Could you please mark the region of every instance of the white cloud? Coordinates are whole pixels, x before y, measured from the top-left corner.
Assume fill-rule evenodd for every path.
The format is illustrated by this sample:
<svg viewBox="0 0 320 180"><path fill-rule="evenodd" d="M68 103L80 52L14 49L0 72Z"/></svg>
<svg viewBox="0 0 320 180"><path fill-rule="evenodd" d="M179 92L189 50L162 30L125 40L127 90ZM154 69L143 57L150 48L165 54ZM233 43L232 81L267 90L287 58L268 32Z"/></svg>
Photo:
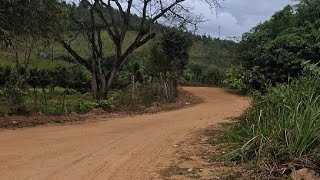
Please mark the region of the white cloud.
<svg viewBox="0 0 320 180"><path fill-rule="evenodd" d="M210 35L213 37L219 37L219 26L221 26L221 38L233 37L234 36L241 37L242 34L248 31L255 26L261 22L263 22L268 19L277 11L283 9L286 5L291 4L296 4L291 0L220 0L222 8L218 13L212 12L206 3L202 2L204 0L187 0L183 3L186 5L191 5L195 7L194 12L196 14L202 14L207 21L199 24L197 33ZM78 0L67 0L70 2L78 2ZM135 1L135 2L139 4L139 1Z"/></svg>
<svg viewBox="0 0 320 180"><path fill-rule="evenodd" d="M259 23L269 19L276 11L283 9L286 5L291 4L295 4L289 0L225 0L222 4L223 9L219 10L218 14L212 13L208 7L203 3L199 3L195 5L195 13L199 14L199 13L203 14L207 21L199 25L198 33L211 35L213 37L218 37L219 33L219 26L221 26L221 38L225 38L229 36L236 36L240 37L243 33L248 31Z"/></svg>

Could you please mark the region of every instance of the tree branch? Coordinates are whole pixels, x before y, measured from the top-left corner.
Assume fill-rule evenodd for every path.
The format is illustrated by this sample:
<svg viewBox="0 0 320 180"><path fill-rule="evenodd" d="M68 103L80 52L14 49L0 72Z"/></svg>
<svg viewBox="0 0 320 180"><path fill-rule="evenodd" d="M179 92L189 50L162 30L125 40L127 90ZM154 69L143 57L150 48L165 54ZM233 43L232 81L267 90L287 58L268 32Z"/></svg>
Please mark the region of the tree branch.
<svg viewBox="0 0 320 180"><path fill-rule="evenodd" d="M152 22L154 22L158 20L160 18L166 13L170 10L175 6L180 3L186 1L184 0L176 0L175 2L165 8L161 10L161 12L154 17L152 18Z"/></svg>
<svg viewBox="0 0 320 180"><path fill-rule="evenodd" d="M86 69L91 70L91 67L89 63L83 58L68 44L60 37L58 40L59 43L74 57L76 61L85 67Z"/></svg>
<svg viewBox="0 0 320 180"><path fill-rule="evenodd" d="M140 37L140 40L133 43L129 47L125 52L122 57L122 63L121 61L118 67L120 69L122 69L124 65L125 65L128 60L128 56L129 58L130 54L132 54L134 50L140 47L156 36L156 33L154 32L149 32L148 35L146 35L142 40Z"/></svg>

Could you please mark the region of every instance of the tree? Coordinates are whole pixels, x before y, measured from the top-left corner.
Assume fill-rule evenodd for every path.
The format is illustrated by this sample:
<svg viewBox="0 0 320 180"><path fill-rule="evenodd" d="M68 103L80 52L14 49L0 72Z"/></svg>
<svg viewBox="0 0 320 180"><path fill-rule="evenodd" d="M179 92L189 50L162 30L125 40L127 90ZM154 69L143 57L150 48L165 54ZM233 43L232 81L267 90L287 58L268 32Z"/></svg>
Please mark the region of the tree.
<svg viewBox="0 0 320 180"><path fill-rule="evenodd" d="M77 32L81 32L87 40L92 54L89 60L83 57L72 47L67 43L66 39L60 36L59 40L62 46L73 56L76 61L92 73L92 90L94 99L98 100L106 97L111 87L119 72L129 60L134 51L145 44L156 36L156 28L159 22L164 20L181 28L186 28L191 25L195 26L201 21L201 17L192 15L191 8L185 5L185 0L175 0L171 1L157 0L144 0L140 1L126 0L127 1L111 0L106 1L99 0L90 1L86 10L87 18L77 18L75 12L71 10L70 18ZM133 11L139 14L140 20L137 25L138 32L135 38L128 46L124 47L124 42L128 31L133 22L137 18L132 18ZM101 34L104 30L107 32L114 46L114 57L110 58L105 57L105 53L103 47L105 42ZM219 7L218 0L204 0L211 8L215 8ZM106 67L102 64L110 64ZM109 61L109 63L104 62Z"/></svg>
<svg viewBox="0 0 320 180"><path fill-rule="evenodd" d="M150 51L150 56L147 69L149 75L153 77L159 77L159 74L162 74L162 76L169 74L177 81L181 77L183 70L185 70L188 63L189 57L189 50L192 44L192 42L186 35L179 31L171 30L163 34L158 42L153 44Z"/></svg>
<svg viewBox="0 0 320 180"><path fill-rule="evenodd" d="M7 47L11 47L15 55L17 69L21 68L20 67L20 60L23 59L23 67L28 68L30 57L33 50L37 43L41 40L51 40L56 31L60 31L62 26L62 22L61 20L64 14L59 2L56 0L3 0L0 4L0 40Z"/></svg>
<svg viewBox="0 0 320 180"><path fill-rule="evenodd" d="M145 74L150 76L156 82L160 83L163 88L167 100L172 101L174 100L177 94L177 88L178 82L187 66L189 58L189 50L192 44L192 40L188 38L187 34L174 30L170 30L163 34L159 40L159 41L153 44L150 49L150 56L146 64Z"/></svg>
<svg viewBox="0 0 320 180"><path fill-rule="evenodd" d="M319 52L320 36L319 25L320 17L320 9L319 2L314 0L307 0L294 7L290 6L285 7L282 11L275 13L270 20L263 23L252 29L251 32L244 34L241 44L241 62L246 70L249 77L246 83L246 85L252 89L263 91L270 85L275 85L278 83L287 83L303 74L303 70L302 61L309 61L312 63L318 63L320 57Z"/></svg>

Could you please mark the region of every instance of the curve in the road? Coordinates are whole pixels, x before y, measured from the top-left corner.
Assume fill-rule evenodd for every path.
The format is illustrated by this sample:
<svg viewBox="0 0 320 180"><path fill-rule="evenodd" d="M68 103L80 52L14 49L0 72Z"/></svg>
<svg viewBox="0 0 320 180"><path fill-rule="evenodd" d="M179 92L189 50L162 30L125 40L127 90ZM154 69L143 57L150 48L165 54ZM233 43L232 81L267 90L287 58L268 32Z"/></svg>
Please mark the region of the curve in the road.
<svg viewBox="0 0 320 180"><path fill-rule="evenodd" d="M92 123L86 123L74 125L41 127L20 129L16 130L4 130L0 131L0 179L28 179L32 180L41 179L65 179L69 180L74 179L119 179L123 180L136 179L157 179L159 170L168 165L175 150L175 144L181 141L189 134L198 129L224 121L228 118L239 115L249 104L249 100L226 92L225 90L216 88L199 88L189 87L184 89L204 99L203 103L195 106L175 111L161 113L150 115L143 115L131 117L111 119L107 121L99 121Z"/></svg>

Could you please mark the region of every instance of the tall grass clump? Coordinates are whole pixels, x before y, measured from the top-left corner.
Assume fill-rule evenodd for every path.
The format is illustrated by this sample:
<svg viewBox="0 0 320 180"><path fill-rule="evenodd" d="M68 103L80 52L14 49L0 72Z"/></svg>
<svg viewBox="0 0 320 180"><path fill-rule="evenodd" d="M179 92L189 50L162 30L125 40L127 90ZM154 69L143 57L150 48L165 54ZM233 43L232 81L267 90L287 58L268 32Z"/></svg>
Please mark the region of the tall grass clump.
<svg viewBox="0 0 320 180"><path fill-rule="evenodd" d="M251 107L240 117L240 121L236 124L233 130L235 130L226 136L237 146L237 150L233 152L233 159L241 161L252 160L256 160L265 167L272 167L273 170L280 169L287 169L292 170L307 167L317 169L320 167L320 83L320 75L308 75L295 81L290 84L282 85L269 89L265 95L255 95Z"/></svg>

